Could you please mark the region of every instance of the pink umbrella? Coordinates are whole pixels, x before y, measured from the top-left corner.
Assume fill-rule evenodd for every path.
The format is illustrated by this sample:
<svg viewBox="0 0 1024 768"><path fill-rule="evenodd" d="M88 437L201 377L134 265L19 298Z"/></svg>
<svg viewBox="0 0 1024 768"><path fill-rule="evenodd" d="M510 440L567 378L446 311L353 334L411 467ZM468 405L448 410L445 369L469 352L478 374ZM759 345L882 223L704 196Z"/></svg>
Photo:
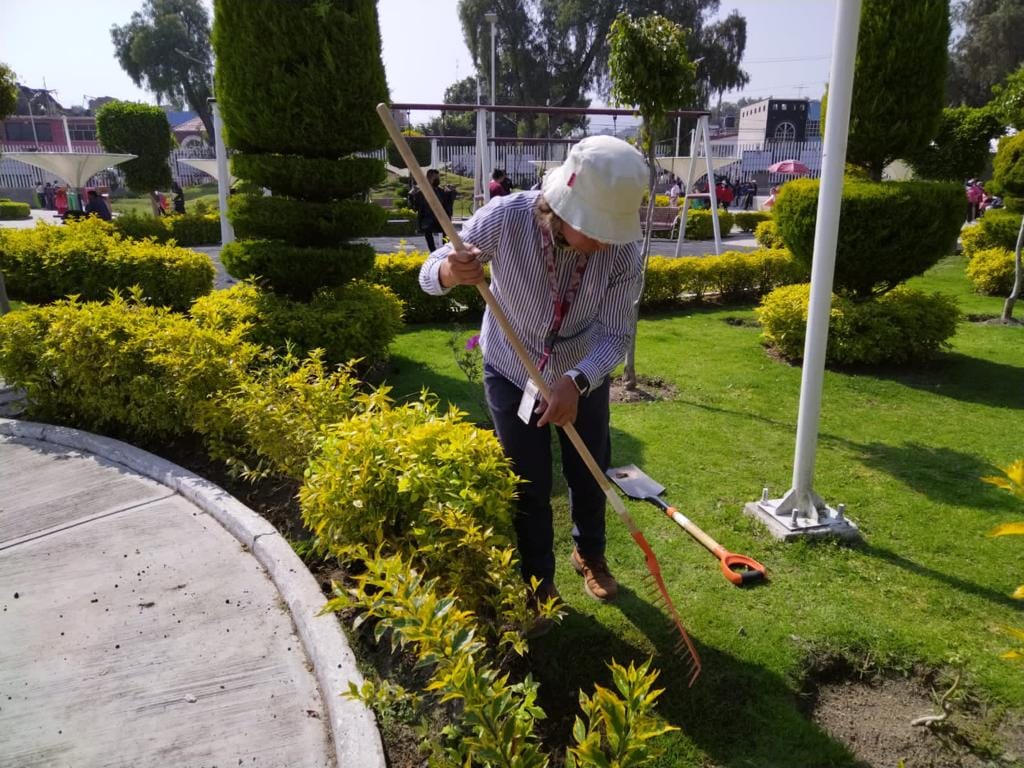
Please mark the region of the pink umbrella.
<svg viewBox="0 0 1024 768"><path fill-rule="evenodd" d="M798 161L792 159L788 159L773 164L768 167L768 171L774 173L799 175L808 174L810 171L809 167Z"/></svg>

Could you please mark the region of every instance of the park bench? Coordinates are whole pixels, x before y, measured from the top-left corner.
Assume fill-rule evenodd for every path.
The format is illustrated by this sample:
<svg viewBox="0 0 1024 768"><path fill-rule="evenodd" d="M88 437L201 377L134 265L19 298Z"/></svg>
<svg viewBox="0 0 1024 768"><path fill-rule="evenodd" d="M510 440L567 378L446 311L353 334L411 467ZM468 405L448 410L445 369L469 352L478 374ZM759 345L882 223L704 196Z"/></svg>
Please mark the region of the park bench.
<svg viewBox="0 0 1024 768"><path fill-rule="evenodd" d="M679 207L665 206L654 207L651 225L651 234L658 232L667 232L670 239L674 235L680 211ZM647 211L645 207L642 207L639 212L642 228L646 223L646 217Z"/></svg>

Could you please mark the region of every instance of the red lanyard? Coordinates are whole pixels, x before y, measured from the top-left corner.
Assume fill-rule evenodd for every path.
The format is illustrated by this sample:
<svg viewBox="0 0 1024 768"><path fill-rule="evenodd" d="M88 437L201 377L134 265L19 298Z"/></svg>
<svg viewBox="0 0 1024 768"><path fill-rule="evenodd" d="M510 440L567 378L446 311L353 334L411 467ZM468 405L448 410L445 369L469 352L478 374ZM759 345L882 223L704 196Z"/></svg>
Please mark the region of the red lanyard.
<svg viewBox="0 0 1024 768"><path fill-rule="evenodd" d="M550 232L545 228L542 229L543 251L546 263L552 302L554 307L554 315L552 325L544 340L543 353L537 365L539 370L543 371L552 353L565 317L580 287L588 263L589 255L582 253L578 255L575 267L565 292L559 298L558 283L558 277L554 261L554 250Z"/></svg>

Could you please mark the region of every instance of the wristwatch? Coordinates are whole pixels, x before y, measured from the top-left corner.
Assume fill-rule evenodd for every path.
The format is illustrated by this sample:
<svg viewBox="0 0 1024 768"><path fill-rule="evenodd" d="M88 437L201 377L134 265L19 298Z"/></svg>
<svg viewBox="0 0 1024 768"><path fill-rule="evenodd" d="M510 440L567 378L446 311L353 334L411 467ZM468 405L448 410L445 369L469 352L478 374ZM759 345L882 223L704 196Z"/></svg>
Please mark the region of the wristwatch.
<svg viewBox="0 0 1024 768"><path fill-rule="evenodd" d="M571 379L576 387L580 396L585 396L589 393L590 387L590 383L585 374L576 369L571 369L564 374Z"/></svg>

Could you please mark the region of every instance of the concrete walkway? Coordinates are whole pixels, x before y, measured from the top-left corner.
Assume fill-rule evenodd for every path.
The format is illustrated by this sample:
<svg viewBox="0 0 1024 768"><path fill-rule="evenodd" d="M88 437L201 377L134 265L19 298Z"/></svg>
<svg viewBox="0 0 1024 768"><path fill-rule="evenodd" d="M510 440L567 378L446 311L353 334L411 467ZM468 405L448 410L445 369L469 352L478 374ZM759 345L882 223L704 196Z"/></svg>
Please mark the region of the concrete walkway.
<svg viewBox="0 0 1024 768"><path fill-rule="evenodd" d="M217 487L179 467L126 444L73 430L0 418L0 765L24 768L60 766L143 766L384 767L383 751L372 713L339 695L362 680L335 616L315 617L324 600L317 583L270 524Z"/></svg>

